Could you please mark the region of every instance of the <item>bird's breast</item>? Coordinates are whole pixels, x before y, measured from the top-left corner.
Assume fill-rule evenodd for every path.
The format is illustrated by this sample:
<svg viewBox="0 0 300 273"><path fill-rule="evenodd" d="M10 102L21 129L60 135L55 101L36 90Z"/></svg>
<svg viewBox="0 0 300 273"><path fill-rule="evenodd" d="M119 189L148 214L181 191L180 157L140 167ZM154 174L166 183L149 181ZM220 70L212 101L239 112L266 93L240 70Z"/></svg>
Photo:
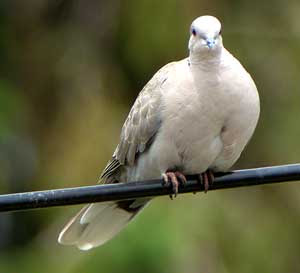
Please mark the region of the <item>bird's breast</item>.
<svg viewBox="0 0 300 273"><path fill-rule="evenodd" d="M205 74L198 78L204 79L196 82L192 80L188 82L185 80L184 84L178 83L176 87L164 93L164 105L162 113L162 126L159 134L161 139L167 146L168 151L172 150L172 156L177 159L177 167L188 173L194 173L204 171L211 166L217 157L221 154L224 147L224 143L222 137L222 131L226 127L230 134L235 135L237 139L232 138L236 143L237 154L239 154L249 139L253 131L257 121L257 115L252 115L251 112L253 108L249 103L256 94L251 91L256 91L255 86L244 86L235 80L229 81L225 81L223 75L215 74L211 76ZM249 120L249 123L240 122L240 120Z"/></svg>
<svg viewBox="0 0 300 273"><path fill-rule="evenodd" d="M172 151L176 153L177 163L177 167L187 173L193 173L205 171L209 165L220 152L222 148L222 142L220 136L221 129L224 123L224 119L220 112L216 107L216 101L211 97L207 97L200 94L195 89L187 90L181 90L179 94L174 92L171 96L167 98L168 101L163 112L163 122L161 129L160 136L168 147L172 147Z"/></svg>

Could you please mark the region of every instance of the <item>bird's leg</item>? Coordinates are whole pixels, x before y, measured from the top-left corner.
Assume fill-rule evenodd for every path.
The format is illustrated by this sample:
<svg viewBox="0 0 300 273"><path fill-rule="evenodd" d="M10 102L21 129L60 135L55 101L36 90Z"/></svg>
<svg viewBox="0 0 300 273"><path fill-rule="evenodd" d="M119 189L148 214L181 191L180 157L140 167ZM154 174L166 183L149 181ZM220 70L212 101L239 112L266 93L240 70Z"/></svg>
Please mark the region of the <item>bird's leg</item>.
<svg viewBox="0 0 300 273"><path fill-rule="evenodd" d="M215 179L213 172L210 170L208 170L203 173L199 175L199 179L201 183L201 185L202 183L204 187L204 191L206 194L209 188L213 183L214 181L214 177Z"/></svg>
<svg viewBox="0 0 300 273"><path fill-rule="evenodd" d="M178 192L178 187L180 183L184 186L185 185L187 181L185 175L178 171L173 172L169 171L167 172L162 174L163 180L163 185L165 186L169 186L171 182L172 186L173 193L174 194L170 195L170 198L173 199L173 195L176 197ZM178 181L178 177L179 179L181 181Z"/></svg>
<svg viewBox="0 0 300 273"><path fill-rule="evenodd" d="M178 171L175 172L176 178L177 176L180 180L181 185L184 186L186 185L187 181L187 180L184 174Z"/></svg>

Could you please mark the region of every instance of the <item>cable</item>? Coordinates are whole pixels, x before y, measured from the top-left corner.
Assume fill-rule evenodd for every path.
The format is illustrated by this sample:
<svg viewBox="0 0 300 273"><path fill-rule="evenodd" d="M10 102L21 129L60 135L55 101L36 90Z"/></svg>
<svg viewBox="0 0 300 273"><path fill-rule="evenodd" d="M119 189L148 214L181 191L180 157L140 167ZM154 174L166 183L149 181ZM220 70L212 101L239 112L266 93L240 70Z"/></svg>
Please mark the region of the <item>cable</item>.
<svg viewBox="0 0 300 273"><path fill-rule="evenodd" d="M142 197L151 197L165 195L171 195L172 191L171 187L162 186L162 179L145 181L111 184L80 187L30 192L19 193L0 195L0 212L24 210L57 206L62 206L89 203L131 199ZM240 170L223 174L219 173L215 174L215 181L210 187L209 191L216 190L275 183L300 180L300 164L293 164L289 165L285 165L261 168ZM192 176L187 176L187 182L185 186L179 186L179 193L200 192L204 190L203 186L199 182L196 175Z"/></svg>

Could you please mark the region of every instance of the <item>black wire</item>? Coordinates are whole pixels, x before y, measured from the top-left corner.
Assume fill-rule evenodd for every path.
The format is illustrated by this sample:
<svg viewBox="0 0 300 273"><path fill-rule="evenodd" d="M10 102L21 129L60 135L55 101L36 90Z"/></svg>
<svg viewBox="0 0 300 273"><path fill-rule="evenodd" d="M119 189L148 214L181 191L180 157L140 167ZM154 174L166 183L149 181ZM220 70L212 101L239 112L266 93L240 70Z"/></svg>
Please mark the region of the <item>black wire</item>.
<svg viewBox="0 0 300 273"><path fill-rule="evenodd" d="M171 187L162 186L162 180L150 180L145 181L91 186L51 190L0 195L0 212L24 210L57 206L62 206L97 202L101 202L117 200L126 200L141 197L151 197L165 195L171 195L172 191ZM293 164L291 165L285 165L262 168L241 170L223 174L216 174L214 184L211 186L209 191L214 190L233 188L238 187L258 185L283 182L294 181L300 180L300 164ZM199 192L204 191L204 187L199 182L196 175L194 176L187 176L187 185L179 187L179 193Z"/></svg>

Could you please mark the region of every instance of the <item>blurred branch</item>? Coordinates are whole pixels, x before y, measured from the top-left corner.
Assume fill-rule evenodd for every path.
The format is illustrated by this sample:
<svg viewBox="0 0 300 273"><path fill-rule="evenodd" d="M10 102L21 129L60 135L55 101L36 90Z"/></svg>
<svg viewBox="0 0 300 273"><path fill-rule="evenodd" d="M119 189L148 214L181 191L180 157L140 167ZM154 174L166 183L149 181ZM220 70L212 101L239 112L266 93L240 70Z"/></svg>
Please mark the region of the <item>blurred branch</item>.
<svg viewBox="0 0 300 273"><path fill-rule="evenodd" d="M124 183L100 185L72 188L20 193L9 194L5 195L0 195L0 211L12 211L23 210L56 206L62 206L98 202L122 200L144 197L150 197L173 194L171 187L162 186L162 179L145 181ZM229 173L220 173L215 174L215 179L214 184L210 187L210 191L215 190L267 184L300 180L300 164L293 164L289 165L285 165L262 168L250 169L234 171ZM203 185L200 184L197 178L197 174L192 176L187 176L188 181L186 185L179 187L179 193L199 192L204 191Z"/></svg>

